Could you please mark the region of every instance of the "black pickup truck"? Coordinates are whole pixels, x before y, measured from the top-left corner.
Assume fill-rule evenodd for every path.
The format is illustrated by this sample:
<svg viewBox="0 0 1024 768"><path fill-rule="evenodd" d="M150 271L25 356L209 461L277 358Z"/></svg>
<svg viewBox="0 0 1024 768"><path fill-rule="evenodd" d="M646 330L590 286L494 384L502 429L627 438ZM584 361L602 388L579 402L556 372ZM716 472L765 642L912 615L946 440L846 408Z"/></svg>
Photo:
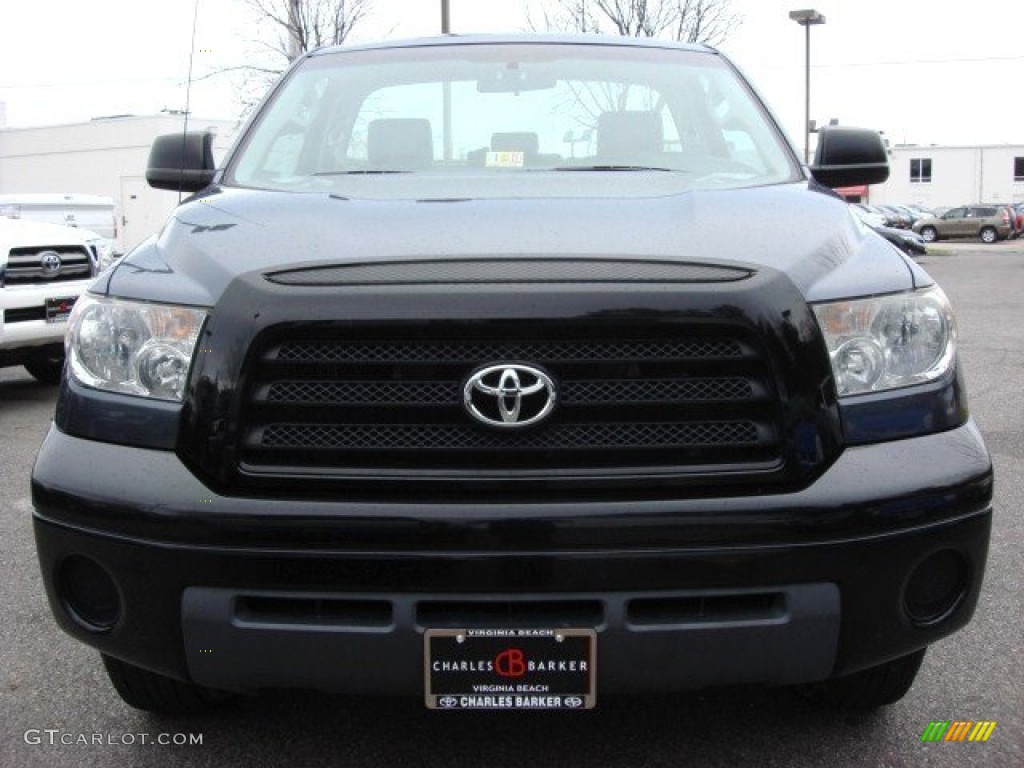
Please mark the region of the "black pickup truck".
<svg viewBox="0 0 1024 768"><path fill-rule="evenodd" d="M966 625L978 601L989 540L993 475L988 452L968 413L951 305L924 270L854 218L831 187L883 182L889 169L878 134L835 125L820 130L815 163L806 168L757 95L726 58L710 48L616 38L513 36L429 39L320 50L300 58L273 89L218 168L202 132L159 138L147 174L153 186L192 192L161 231L99 277L75 305L55 420L31 476L39 557L53 614L67 632L100 651L112 682L129 705L165 713L202 709L242 693L281 688L414 695L441 709L590 708L600 695L744 683L799 686L833 704L875 708L906 693L930 644Z"/></svg>

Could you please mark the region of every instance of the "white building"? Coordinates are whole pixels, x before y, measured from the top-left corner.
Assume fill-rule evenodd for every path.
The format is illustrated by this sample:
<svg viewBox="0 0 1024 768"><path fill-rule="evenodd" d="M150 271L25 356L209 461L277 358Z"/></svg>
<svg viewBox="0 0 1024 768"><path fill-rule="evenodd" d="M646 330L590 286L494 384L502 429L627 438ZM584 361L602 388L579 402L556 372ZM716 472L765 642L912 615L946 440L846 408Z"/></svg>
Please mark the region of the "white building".
<svg viewBox="0 0 1024 768"><path fill-rule="evenodd" d="M942 206L949 207L977 203L1003 203L1024 202L1024 144L1012 145L958 146L896 146L891 149L889 180L883 184L871 186L867 202L874 203L918 204L931 208Z"/></svg>
<svg viewBox="0 0 1024 768"><path fill-rule="evenodd" d="M113 198L119 207L118 247L125 252L159 229L178 201L177 193L151 189L144 179L151 143L156 136L183 130L182 115L155 115L96 119L87 123L45 127L0 129L0 194L49 193L71 193L96 195ZM215 133L214 152L217 162L221 160L239 126L235 121L209 120L190 117L189 130L209 130Z"/></svg>

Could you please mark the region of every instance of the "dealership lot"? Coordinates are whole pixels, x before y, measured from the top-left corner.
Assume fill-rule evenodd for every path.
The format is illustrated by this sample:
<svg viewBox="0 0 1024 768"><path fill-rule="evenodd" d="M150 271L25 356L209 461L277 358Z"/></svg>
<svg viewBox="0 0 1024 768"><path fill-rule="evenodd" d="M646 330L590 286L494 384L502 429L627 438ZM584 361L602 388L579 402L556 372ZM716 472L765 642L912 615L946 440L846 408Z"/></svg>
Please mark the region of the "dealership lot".
<svg viewBox="0 0 1024 768"><path fill-rule="evenodd" d="M960 315L961 347L974 416L985 434L996 465L996 513L988 570L977 614L967 629L930 650L915 686L901 703L867 716L839 715L814 709L789 692L745 688L636 699L599 697L594 713L428 713L417 700L366 699L293 693L264 695L210 716L178 719L156 718L126 708L111 690L95 653L60 633L42 595L31 532L28 477L33 455L52 416L55 390L38 385L21 369L0 370L0 493L5 502L0 509L0 568L6 612L0 630L0 766L255 765L601 765L775 765L798 766L868 765L1005 766L1024 764L1024 673L1021 668L1024 617L1021 610L1024 534L1019 511L1024 505L1024 411L1018 404L1024 373L1024 329L1017 320L1024 281L1024 243L1013 241L992 246L973 243L940 244L921 262L943 285ZM921 743L922 734L932 721L996 721L986 743ZM117 467L96 467L116 483Z"/></svg>

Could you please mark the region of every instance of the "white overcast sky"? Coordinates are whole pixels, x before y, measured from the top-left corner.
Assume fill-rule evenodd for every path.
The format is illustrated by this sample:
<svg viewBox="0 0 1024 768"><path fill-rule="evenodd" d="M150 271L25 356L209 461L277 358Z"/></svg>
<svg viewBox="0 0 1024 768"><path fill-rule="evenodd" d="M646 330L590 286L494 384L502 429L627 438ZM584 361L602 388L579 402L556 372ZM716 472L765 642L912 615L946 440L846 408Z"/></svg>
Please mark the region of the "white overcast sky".
<svg viewBox="0 0 1024 768"><path fill-rule="evenodd" d="M804 31L787 17L791 9L813 7L825 15L828 23L811 29L812 119L883 129L894 143L991 144L1024 142L1024 3L1020 0L977 0L965 4L930 0L732 0L733 10L744 20L721 47L753 81L799 145L804 105ZM0 95L9 128L77 122L112 114L149 114L184 107L195 0L3 0L0 22ZM194 74L198 79L214 70L243 64L252 59L260 32L237 0L199 0ZM352 39L356 40L429 35L440 31L440 0L375 0L375 14ZM526 28L522 0L450 0L454 33L520 31ZM191 96L192 113L203 118L237 118L237 76L221 75L194 83Z"/></svg>

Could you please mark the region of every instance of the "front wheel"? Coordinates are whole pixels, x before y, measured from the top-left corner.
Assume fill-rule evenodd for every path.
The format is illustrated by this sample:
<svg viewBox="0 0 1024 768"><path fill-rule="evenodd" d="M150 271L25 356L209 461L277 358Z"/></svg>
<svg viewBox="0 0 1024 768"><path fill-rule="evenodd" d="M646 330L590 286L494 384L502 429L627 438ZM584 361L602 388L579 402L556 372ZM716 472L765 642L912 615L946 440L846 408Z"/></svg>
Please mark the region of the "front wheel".
<svg viewBox="0 0 1024 768"><path fill-rule="evenodd" d="M805 692L814 701L834 708L852 710L868 710L892 704L900 700L910 689L924 658L927 648L844 677L831 679L806 687Z"/></svg>
<svg viewBox="0 0 1024 768"><path fill-rule="evenodd" d="M938 231L933 227L923 227L920 232L923 240L927 243L935 242L938 238Z"/></svg>
<svg viewBox="0 0 1024 768"><path fill-rule="evenodd" d="M979 234L981 241L987 244L991 244L996 242L998 238L998 234L994 227L984 227Z"/></svg>
<svg viewBox="0 0 1024 768"><path fill-rule="evenodd" d="M223 704L235 698L235 694L181 681L141 668L102 653L102 659L110 680L119 695L126 703L135 708L159 714L173 715L201 713Z"/></svg>

